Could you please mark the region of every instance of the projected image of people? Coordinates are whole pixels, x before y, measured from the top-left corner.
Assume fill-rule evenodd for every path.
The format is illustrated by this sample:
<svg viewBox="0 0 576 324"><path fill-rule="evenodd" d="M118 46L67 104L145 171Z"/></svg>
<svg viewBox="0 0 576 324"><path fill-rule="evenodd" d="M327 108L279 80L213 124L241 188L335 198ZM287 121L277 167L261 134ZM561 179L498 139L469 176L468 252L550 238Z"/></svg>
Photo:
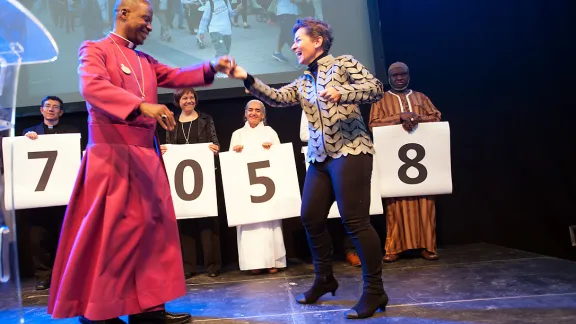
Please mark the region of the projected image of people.
<svg viewBox="0 0 576 324"><path fill-rule="evenodd" d="M153 7L154 13L152 24L153 29L146 44L139 48L169 65L178 66L193 64L225 54L233 55L255 74L270 74L296 71L302 68L297 62L286 43L290 44L290 29L298 17L312 16L323 17L321 0L149 0ZM77 64L73 57L82 41L99 39L106 36L112 28L112 20L115 0L29 0L28 3L31 10L40 20L54 37L60 49L60 58L55 62L47 66L33 68L33 75L52 75L43 79L35 78L35 85L41 85L43 92L70 93L77 87L75 80Z"/></svg>

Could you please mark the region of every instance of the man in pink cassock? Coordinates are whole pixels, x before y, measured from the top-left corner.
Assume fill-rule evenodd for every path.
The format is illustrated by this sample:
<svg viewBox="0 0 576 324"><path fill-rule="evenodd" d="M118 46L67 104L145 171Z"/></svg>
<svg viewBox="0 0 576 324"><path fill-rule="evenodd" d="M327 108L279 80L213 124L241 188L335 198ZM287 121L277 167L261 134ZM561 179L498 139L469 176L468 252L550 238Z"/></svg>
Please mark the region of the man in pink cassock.
<svg viewBox="0 0 576 324"><path fill-rule="evenodd" d="M224 57L198 65L182 68L172 68L135 49L144 42L151 31L152 5L146 0L117 0L115 7L115 30L101 40L84 42L79 49L79 67L80 91L87 103L89 142L66 213L53 271L48 311L55 318L80 317L81 323L124 323L117 317L129 314L129 323L182 323L190 320L190 314L172 314L164 311L164 303L184 295L186 291L177 225L167 176L160 157L154 147L154 136L157 121L164 129L173 130L174 116L166 106L157 104L157 87L178 88L193 87L211 84L216 72L228 73L236 65L232 58Z"/></svg>

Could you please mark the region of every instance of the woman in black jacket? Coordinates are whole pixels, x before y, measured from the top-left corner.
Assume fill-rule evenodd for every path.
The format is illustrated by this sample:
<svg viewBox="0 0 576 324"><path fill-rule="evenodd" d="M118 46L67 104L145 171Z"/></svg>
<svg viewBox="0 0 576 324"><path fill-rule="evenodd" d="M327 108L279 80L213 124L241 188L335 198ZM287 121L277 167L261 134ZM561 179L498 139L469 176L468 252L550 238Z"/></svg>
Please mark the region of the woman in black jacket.
<svg viewBox="0 0 576 324"><path fill-rule="evenodd" d="M211 277L217 277L221 270L221 256L219 223L217 217L207 217L203 218L178 220L179 233L180 237L185 276L187 280L196 274L196 241L199 236L203 252L205 271ZM219 144L213 120L210 115L195 110L198 102L196 93L193 87L175 90L173 104L182 111L176 119L176 123L173 132L165 131L165 144L186 144L211 143L208 148L217 155L219 149ZM161 145L160 148L163 155L168 149L166 145Z"/></svg>

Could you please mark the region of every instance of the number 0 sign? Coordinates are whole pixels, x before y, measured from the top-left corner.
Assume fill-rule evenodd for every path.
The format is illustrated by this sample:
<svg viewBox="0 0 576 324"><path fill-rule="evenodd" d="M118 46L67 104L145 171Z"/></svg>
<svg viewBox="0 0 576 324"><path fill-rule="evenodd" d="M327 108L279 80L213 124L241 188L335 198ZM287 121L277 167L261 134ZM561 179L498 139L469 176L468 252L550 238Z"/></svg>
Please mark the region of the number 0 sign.
<svg viewBox="0 0 576 324"><path fill-rule="evenodd" d="M3 156L5 175L5 204L7 210L67 205L72 192L81 161L80 156L80 134L55 134L53 135L40 135L35 141L23 136L10 138L3 138ZM12 193L14 197L14 206L12 199ZM14 179L13 186L10 180Z"/></svg>
<svg viewBox="0 0 576 324"><path fill-rule="evenodd" d="M450 131L448 122L439 122L435 123L420 123L416 130L411 133L406 132L401 125L378 127L373 128L375 150L377 157L376 161L380 176L381 197L398 197L447 194L452 192L452 187L450 153Z"/></svg>
<svg viewBox="0 0 576 324"><path fill-rule="evenodd" d="M231 152L220 153L220 160L222 171L222 178L229 227L241 225L281 219L299 216L301 203L299 187L292 144L284 144L274 145L268 150L262 149L246 151L241 153Z"/></svg>
<svg viewBox="0 0 576 324"><path fill-rule="evenodd" d="M177 219L209 217L218 215L216 189L214 161L214 153L208 149L208 144L202 144L176 145L167 145L167 150L163 157L170 184L173 203Z"/></svg>

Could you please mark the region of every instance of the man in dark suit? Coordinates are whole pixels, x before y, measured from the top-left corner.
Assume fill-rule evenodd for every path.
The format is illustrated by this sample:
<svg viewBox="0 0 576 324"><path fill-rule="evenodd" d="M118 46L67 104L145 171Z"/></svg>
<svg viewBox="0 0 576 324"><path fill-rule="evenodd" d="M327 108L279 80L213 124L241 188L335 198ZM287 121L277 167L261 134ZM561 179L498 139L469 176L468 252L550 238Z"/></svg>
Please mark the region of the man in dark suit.
<svg viewBox="0 0 576 324"><path fill-rule="evenodd" d="M80 130L74 126L60 123L60 118L64 112L63 108L64 104L60 98L55 96L47 96L41 101L40 111L44 118L44 121L40 124L25 129L22 135L32 139L36 139L38 135L51 134L76 133L80 133Z"/></svg>
<svg viewBox="0 0 576 324"><path fill-rule="evenodd" d="M23 210L23 214L25 214L29 224L29 231L31 251L35 268L36 286L36 290L47 290L50 286L51 274L64 214L67 206L56 206L47 208ZM59 97L53 96L47 96L41 101L40 111L44 118L43 122L37 125L27 128L23 131L22 135L34 140L40 135L51 134L80 133L80 130L71 125L60 123L60 118L64 112L63 108L64 106L63 102Z"/></svg>

